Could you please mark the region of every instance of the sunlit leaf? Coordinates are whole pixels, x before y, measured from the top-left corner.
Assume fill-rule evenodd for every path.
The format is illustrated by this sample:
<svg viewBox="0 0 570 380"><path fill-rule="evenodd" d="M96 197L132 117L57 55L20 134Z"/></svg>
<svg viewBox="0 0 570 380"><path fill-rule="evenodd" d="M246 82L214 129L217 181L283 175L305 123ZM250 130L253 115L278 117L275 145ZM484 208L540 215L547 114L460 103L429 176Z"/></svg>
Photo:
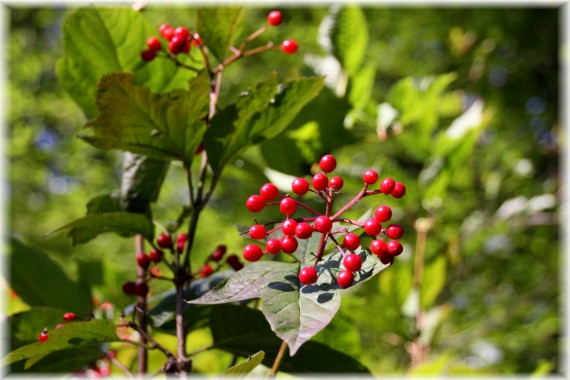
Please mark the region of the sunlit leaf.
<svg viewBox="0 0 570 380"><path fill-rule="evenodd" d="M244 10L242 7L218 7L216 8L202 8L198 10L196 27L201 38L210 51L220 62L229 54L229 49L240 32L242 27L242 22Z"/></svg>

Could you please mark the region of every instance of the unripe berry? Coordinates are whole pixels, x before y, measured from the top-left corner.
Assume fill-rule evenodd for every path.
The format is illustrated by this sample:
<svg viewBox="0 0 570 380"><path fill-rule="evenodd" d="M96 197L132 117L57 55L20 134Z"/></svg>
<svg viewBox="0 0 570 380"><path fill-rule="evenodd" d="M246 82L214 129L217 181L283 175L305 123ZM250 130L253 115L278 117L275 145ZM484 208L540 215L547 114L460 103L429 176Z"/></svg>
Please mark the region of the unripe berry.
<svg viewBox="0 0 570 380"><path fill-rule="evenodd" d="M281 24L282 22L282 16L281 12L277 10L273 10L268 14L267 19L268 23L273 26L277 26Z"/></svg>
<svg viewBox="0 0 570 380"><path fill-rule="evenodd" d="M303 222L298 224L295 230L295 235L300 239L307 239L311 237L312 235L313 229L311 225L305 222Z"/></svg>
<svg viewBox="0 0 570 380"><path fill-rule="evenodd" d="M401 243L396 240L390 240L387 244L387 250L389 254L393 256L397 256L401 254L403 250Z"/></svg>
<svg viewBox="0 0 570 380"><path fill-rule="evenodd" d="M403 233L403 228L399 225L395 224L391 224L387 227L386 232L387 236L391 239L398 239L402 237Z"/></svg>
<svg viewBox="0 0 570 380"><path fill-rule="evenodd" d="M312 181L313 188L318 191L320 191L325 190L328 185L328 178L325 174L321 173L318 173L313 176Z"/></svg>
<svg viewBox="0 0 570 380"><path fill-rule="evenodd" d="M332 227L332 222L330 218L324 215L319 215L315 220L313 226L315 230L321 233L329 233Z"/></svg>
<svg viewBox="0 0 570 380"><path fill-rule="evenodd" d="M144 253L139 253L141 254L137 254L136 258L138 265L142 268L146 270L150 265L151 260L150 260L149 256Z"/></svg>
<svg viewBox="0 0 570 380"><path fill-rule="evenodd" d="M246 201L246 207L249 211L254 212L258 212L262 210L265 206L265 200L259 195L251 195Z"/></svg>
<svg viewBox="0 0 570 380"><path fill-rule="evenodd" d="M349 233L344 237L343 242L343 246L349 250L353 251L357 249L360 245L360 240L359 236L353 233Z"/></svg>
<svg viewBox="0 0 570 380"><path fill-rule="evenodd" d="M297 249L298 247L298 243L294 236L284 236L281 241L281 246L284 253L290 254L294 253Z"/></svg>
<svg viewBox="0 0 570 380"><path fill-rule="evenodd" d="M218 245L212 254L211 253L210 259L215 262L219 262L223 257L227 250L227 247L224 245ZM236 256L235 256L236 258L238 257Z"/></svg>
<svg viewBox="0 0 570 380"><path fill-rule="evenodd" d="M292 183L291 187L293 192L298 195L303 195L307 193L309 189L309 182L303 178L296 178Z"/></svg>
<svg viewBox="0 0 570 380"><path fill-rule="evenodd" d="M157 245L162 248L172 248L173 246L173 244L171 236L168 234L162 234L157 237Z"/></svg>
<svg viewBox="0 0 570 380"><path fill-rule="evenodd" d="M320 159L319 165L320 167L323 172L328 173L334 171L337 165L336 159L332 155L328 154L324 156Z"/></svg>
<svg viewBox="0 0 570 380"><path fill-rule="evenodd" d="M366 184L371 185L377 182L378 178L378 174L376 171L369 169L370 170L366 170L363 174L363 180Z"/></svg>
<svg viewBox="0 0 570 380"><path fill-rule="evenodd" d="M171 26L167 24L163 24L159 27L159 31L162 36L167 40L170 41L174 35L174 28Z"/></svg>
<svg viewBox="0 0 570 380"><path fill-rule="evenodd" d="M309 285L314 283L317 281L318 277L317 273L314 267L304 267L299 273L299 279L301 283L305 285Z"/></svg>
<svg viewBox="0 0 570 380"><path fill-rule="evenodd" d="M288 39L288 40L283 41L281 45L281 50L286 53L289 54L294 54L298 49L298 45L296 41L292 39Z"/></svg>
<svg viewBox="0 0 570 380"><path fill-rule="evenodd" d="M199 270L199 275L204 278L207 277L213 273L213 269L211 265L207 264L204 264Z"/></svg>
<svg viewBox="0 0 570 380"><path fill-rule="evenodd" d="M387 247L386 243L382 240L378 239L371 241L370 248L372 252L372 253L378 256L388 254Z"/></svg>
<svg viewBox="0 0 570 380"><path fill-rule="evenodd" d="M405 195L406 191L406 190L405 186L401 183L400 182L396 182L393 190L391 194L394 198L401 198Z"/></svg>
<svg viewBox="0 0 570 380"><path fill-rule="evenodd" d="M147 49L141 52L141 57L143 61L148 62L152 61L156 56L156 52L155 50Z"/></svg>
<svg viewBox="0 0 570 380"><path fill-rule="evenodd" d="M146 43L149 49L155 51L157 51L161 49L162 47L161 41L156 37L152 36L147 38Z"/></svg>
<svg viewBox="0 0 570 380"><path fill-rule="evenodd" d="M150 261L157 263L161 261L163 257L164 254L163 251L155 249L152 249L149 253L149 257Z"/></svg>
<svg viewBox="0 0 570 380"><path fill-rule="evenodd" d="M337 277L337 281L340 287L342 288L346 288L350 286L354 281L354 273L349 270L345 269L339 273Z"/></svg>
<svg viewBox="0 0 570 380"><path fill-rule="evenodd" d="M135 292L135 294L141 297L145 297L148 293L149 289L147 283L143 281L140 281L136 283Z"/></svg>
<svg viewBox="0 0 570 380"><path fill-rule="evenodd" d="M294 219L287 219L282 223L281 227L283 234L287 236L293 236L295 235L295 231L298 224Z"/></svg>
<svg viewBox="0 0 570 380"><path fill-rule="evenodd" d="M270 238L272 239L267 240L266 245L266 251L270 253L271 254L278 254L281 249L281 243L278 239L274 238Z"/></svg>
<svg viewBox="0 0 570 380"><path fill-rule="evenodd" d="M394 180L390 178L387 178L383 180L380 186L380 191L383 193L387 195L391 193L394 190L395 182Z"/></svg>
<svg viewBox="0 0 570 380"><path fill-rule="evenodd" d="M278 188L274 185L270 183L265 183L260 189L260 196L265 200L270 201L274 199L278 196L279 192Z"/></svg>
<svg viewBox="0 0 570 380"><path fill-rule="evenodd" d="M354 272L360 270L362 266L362 260L360 256L356 254L349 254L344 257L343 262L344 265L346 269L352 272Z"/></svg>
<svg viewBox="0 0 570 380"><path fill-rule="evenodd" d="M155 277L159 277L161 275L161 271L159 267L155 266L153 266L152 268L151 266L150 272L151 276Z"/></svg>
<svg viewBox="0 0 570 380"><path fill-rule="evenodd" d="M247 261L254 262L260 260L263 255L263 253L262 248L255 244L248 244L243 250L243 256Z"/></svg>
<svg viewBox="0 0 570 380"><path fill-rule="evenodd" d="M58 323L55 327L55 329L58 329L65 326L65 324L61 323L59 325Z"/></svg>
<svg viewBox="0 0 570 380"><path fill-rule="evenodd" d="M385 222L389 220L392 216L392 212L390 208L391 207L386 206L382 205L384 206L380 206L375 210L374 217L374 218L380 222Z"/></svg>
<svg viewBox="0 0 570 380"><path fill-rule="evenodd" d="M76 314L72 312L68 312L63 315L63 319L68 322L71 322L76 319Z"/></svg>
<svg viewBox="0 0 570 380"><path fill-rule="evenodd" d="M369 218L364 224L364 231L369 235L374 237L380 233L382 229L381 223L376 219L374 218Z"/></svg>
<svg viewBox="0 0 570 380"><path fill-rule="evenodd" d="M280 202L280 212L285 215L289 215L293 214L296 210L297 208L297 204L295 200L289 197L285 197L287 198L283 198Z"/></svg>
<svg viewBox="0 0 570 380"><path fill-rule="evenodd" d="M260 240L265 238L267 234L267 233L266 229L264 225L256 224L249 229L249 234L250 238L257 240Z"/></svg>
<svg viewBox="0 0 570 380"><path fill-rule="evenodd" d="M333 176L329 181L329 187L337 191L341 190L343 186L343 181L342 177L338 176Z"/></svg>
<svg viewBox="0 0 570 380"><path fill-rule="evenodd" d="M135 283L131 281L128 281L124 283L122 287L123 292L127 295L134 295L136 290L136 285Z"/></svg>

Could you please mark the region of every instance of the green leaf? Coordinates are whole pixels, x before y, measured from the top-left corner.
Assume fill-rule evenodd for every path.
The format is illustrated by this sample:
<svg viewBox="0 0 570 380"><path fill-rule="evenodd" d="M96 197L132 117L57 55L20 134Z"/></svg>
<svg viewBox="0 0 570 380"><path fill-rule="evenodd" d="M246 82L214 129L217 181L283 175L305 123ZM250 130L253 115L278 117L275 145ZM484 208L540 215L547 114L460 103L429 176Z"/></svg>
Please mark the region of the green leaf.
<svg viewBox="0 0 570 380"><path fill-rule="evenodd" d="M246 377L244 376L248 374L261 364L264 358L265 354L262 350L250 357L244 362L238 364L227 369L227 370L220 374L220 376L231 376L237 378Z"/></svg>
<svg viewBox="0 0 570 380"><path fill-rule="evenodd" d="M149 204L156 201L168 170L169 162L162 160L158 160L144 156L126 152L123 158L123 173L121 183L120 202L123 210L131 212L139 212L143 213L149 208Z"/></svg>
<svg viewBox="0 0 570 380"><path fill-rule="evenodd" d="M337 252L323 258L323 263L317 267L318 281L314 284L301 287L298 278L301 265L296 263L269 262L265 261L252 263L198 299L188 302L195 304L219 304L257 298L262 299L262 310L272 329L279 337L288 343L291 355L294 355L305 342L328 325L340 307L340 289L334 274L339 271L342 255ZM360 254L363 259L363 268L355 276L355 284L365 281L386 267L376 257L366 251L361 251Z"/></svg>
<svg viewBox="0 0 570 380"><path fill-rule="evenodd" d="M212 125L206 133L204 143L209 156L210 162L215 171L219 172L225 164L246 147L253 144L257 144L274 137L284 130L304 106L319 93L323 85L323 78L305 78L289 82L283 85L278 85L273 74L269 79L256 85L256 87L246 92L238 102L227 107L218 112L212 121Z"/></svg>
<svg viewBox="0 0 570 380"><path fill-rule="evenodd" d="M262 350L265 354L263 361L264 365L271 367L279 351L282 341L273 334L269 325L260 311L241 306L229 305L221 305L213 308L210 320L210 325L214 342L213 347L246 357ZM322 343L309 341L299 349L298 354L293 356L285 354L278 370L293 373L368 373L367 368L353 358Z"/></svg>
<svg viewBox="0 0 570 380"><path fill-rule="evenodd" d="M445 256L441 255L425 267L424 278L422 286L422 309L425 310L431 308L442 290L446 282L446 271L447 261Z"/></svg>
<svg viewBox="0 0 570 380"><path fill-rule="evenodd" d="M68 236L70 236L74 245L86 243L102 233L109 232L113 232L118 233L123 236L133 236L136 234L142 234L148 241L152 241L154 237L154 226L152 222L146 215L126 212L107 212L93 215L88 215L49 232L47 235L66 229L70 229Z"/></svg>
<svg viewBox="0 0 570 380"><path fill-rule="evenodd" d="M196 149L202 141L206 126L204 119L208 112L209 100L209 76L204 72L189 82L189 90L175 90L166 94L152 94L147 87L141 87L133 85L133 75L128 73L116 73L105 75L98 84L97 106L101 114L87 123L86 127L92 129L93 134L80 136L94 146L105 149L119 149L163 160L183 160L188 166L194 157Z"/></svg>
<svg viewBox="0 0 570 380"><path fill-rule="evenodd" d="M25 369L29 367L43 358L50 353L67 349L75 348L86 347L108 342L121 341L115 332L116 327L113 323L107 320L95 320L86 322L76 322L68 324L58 329L53 329L48 332L49 339L44 342L37 342L23 346L9 353L3 360L3 365L7 365L27 358Z"/></svg>
<svg viewBox="0 0 570 380"><path fill-rule="evenodd" d="M63 322L63 315L67 309L61 309L50 307L33 307L32 309L11 315L9 318L10 330L10 345L12 350L26 344L32 343L37 341L38 336L45 327L53 328L58 324Z"/></svg>
<svg viewBox="0 0 570 380"><path fill-rule="evenodd" d="M69 349L53 352L36 360L38 361L31 361L29 365L25 362L12 363L11 369L15 369L15 372L34 373L71 373L81 368L92 364L103 356L100 346L93 346L91 347L82 347ZM18 369L26 367L27 369L23 371ZM25 366L20 366L21 363Z"/></svg>
<svg viewBox="0 0 570 380"><path fill-rule="evenodd" d="M105 8L84 8L74 11L65 19L62 27L63 33L63 56L58 63L57 68L58 77L62 85L90 118L98 114L95 105L95 86L103 75L110 72L133 72L135 84L147 86L154 92L168 91L184 86L186 80L196 74L178 67L168 60L158 59L151 62L142 61L140 54L144 47L144 42L150 35L158 35L157 28L146 21L142 14L129 7L109 7Z"/></svg>
<svg viewBox="0 0 570 380"><path fill-rule="evenodd" d="M373 90L375 81L376 67L376 62L370 62L360 69L350 79L349 100L353 107L359 109L365 109L368 104L370 103L373 98Z"/></svg>
<svg viewBox="0 0 570 380"><path fill-rule="evenodd" d="M30 306L47 306L80 313L91 310L92 304L91 292L85 284L75 282L69 279L61 267L42 251L29 245L25 244L16 238L12 238L10 248L10 285L19 296Z"/></svg>
<svg viewBox="0 0 570 380"><path fill-rule="evenodd" d="M200 37L213 55L221 62L227 55L235 39L239 34L241 30L244 11L243 7L218 7L214 8L200 8L197 13L197 21L196 26Z"/></svg>
<svg viewBox="0 0 570 380"><path fill-rule="evenodd" d="M341 6L332 6L329 16L324 22L328 29L328 33L331 43L331 52L339 61L344 69L351 75L357 74L365 56L368 46L368 40L369 36L367 22L363 11L356 5Z"/></svg>

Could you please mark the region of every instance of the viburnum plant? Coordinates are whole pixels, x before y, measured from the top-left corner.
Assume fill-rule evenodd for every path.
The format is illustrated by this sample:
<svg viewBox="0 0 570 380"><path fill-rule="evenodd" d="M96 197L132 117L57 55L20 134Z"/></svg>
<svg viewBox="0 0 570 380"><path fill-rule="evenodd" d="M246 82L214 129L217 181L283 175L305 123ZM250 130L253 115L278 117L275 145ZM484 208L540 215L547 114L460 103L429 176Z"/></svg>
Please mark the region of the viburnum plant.
<svg viewBox="0 0 570 380"><path fill-rule="evenodd" d="M285 219L255 224L243 232L256 242L243 248L245 263L235 254L227 254L227 247L219 242L198 269L191 266L195 251L199 221L222 176L224 167L246 148L270 139L284 131L300 110L322 90L322 77L300 78L279 84L275 73L220 106L222 79L228 68L250 56L278 50L291 55L300 47L294 39L258 44L257 39L284 21L282 12L272 9L261 26L235 45L243 23L243 8L199 8L194 28L167 25L151 26L140 13L128 8L83 8L72 13L63 25L64 55L58 66L58 78L89 119L80 138L97 148L124 151L121 190L95 197L87 204L87 215L54 231L67 230L74 244L82 244L108 231L135 238L136 277L125 280L121 290L135 302L118 311L108 304L86 310L85 293L81 293L81 307L60 303L61 308L43 312L39 328L5 358L6 365L23 360L27 369L50 355L71 350L85 350L85 367L101 376L108 373L111 362L130 376L130 370L116 358L116 348L109 349L108 344L115 342L137 346L137 374L148 373L148 350L159 350L166 358L159 371L183 376L193 370L186 342L189 332L207 323L213 335L213 347L238 355L251 354L250 360L232 367L227 374L247 373L260 363L270 366L273 376L285 360L285 371L314 370L310 361L317 353L344 365L343 370L358 372L363 366L338 350L308 340L330 323L339 308L341 290L369 279L394 261L401 251L402 226L388 223L393 215L389 204L380 204L372 215L357 221L344 215L364 197L383 195L398 199L405 195L405 185L387 177L379 183L379 174L371 168L362 174L363 188L341 208L334 204L345 182L339 175L329 177L337 165L335 157L327 153L319 162L321 172L313 174L312 179L295 178L289 194L268 182L244 202L248 210L256 214L271 206L278 206ZM181 205L178 219L167 223L153 220L152 206L157 200L171 161L180 161L186 177L188 204ZM177 349L174 353L153 337L156 330L176 335ZM297 198L312 194L325 202L322 212ZM169 281L174 290L150 297L157 281ZM283 359L288 345L291 359L302 347L310 363ZM258 310L242 304L253 298L261 299L260 307L268 326ZM360 229L372 238L369 248L360 246ZM257 341L235 338L263 334L259 347L251 348ZM296 260L276 261L280 251ZM242 305L203 306L241 301ZM26 319L12 321L17 329ZM266 253L272 259L259 261ZM106 364L95 367L102 359Z"/></svg>

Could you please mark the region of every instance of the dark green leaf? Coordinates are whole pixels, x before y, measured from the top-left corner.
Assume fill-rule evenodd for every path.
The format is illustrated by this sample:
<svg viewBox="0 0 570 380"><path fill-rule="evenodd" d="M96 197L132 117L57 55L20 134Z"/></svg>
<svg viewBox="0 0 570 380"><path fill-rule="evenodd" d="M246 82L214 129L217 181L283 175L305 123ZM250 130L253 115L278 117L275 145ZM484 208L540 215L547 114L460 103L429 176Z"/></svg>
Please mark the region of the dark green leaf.
<svg viewBox="0 0 570 380"><path fill-rule="evenodd" d="M197 21L196 26L200 37L209 50L219 61L223 61L227 55L232 44L241 31L244 9L241 7L219 7L215 8L202 8L197 11Z"/></svg>
<svg viewBox="0 0 570 380"><path fill-rule="evenodd" d="M255 354L247 359L246 361L231 367L219 375L224 376L231 376L235 378L239 378L244 377L252 371L258 366L262 363L264 356L265 355L263 351L260 351Z"/></svg>
<svg viewBox="0 0 570 380"><path fill-rule="evenodd" d="M20 367L19 364L24 364L21 369L26 368L25 373L48 373L52 374L57 373L69 373L90 365L103 356L101 347L97 345L98 346L86 347L76 347L69 349L53 352L41 358L31 366L27 366L27 362L13 363L10 369L14 369Z"/></svg>
<svg viewBox="0 0 570 380"><path fill-rule="evenodd" d="M85 284L75 282L70 280L60 266L41 250L23 243L19 239L11 238L10 265L10 285L19 296L30 306L47 306L80 313L90 310L92 306L91 302L92 298L89 288Z"/></svg>
<svg viewBox="0 0 570 380"><path fill-rule="evenodd" d="M33 307L32 309L9 316L10 334L10 345L11 351L26 344L32 343L37 341L39 335L45 327L52 329L58 324L63 322L63 314L68 310L49 307Z"/></svg>
<svg viewBox="0 0 570 380"><path fill-rule="evenodd" d="M150 202L155 202L158 197L160 189L164 181L169 165L169 161L159 160L126 152L123 158L123 172L121 184L120 200L123 210L131 212L139 212L144 213L149 207Z"/></svg>
<svg viewBox="0 0 570 380"><path fill-rule="evenodd" d="M161 92L183 87L186 80L195 74L178 67L168 60L157 59L149 63L142 61L140 54L145 47L144 42L150 35L158 35L156 28L146 21L140 12L136 12L129 7L109 7L105 8L82 8L70 14L63 23L63 58L58 62L57 71L60 82L89 117L93 117L98 113L95 104L95 86L103 75L110 72L133 72L135 84L147 86L154 92Z"/></svg>

